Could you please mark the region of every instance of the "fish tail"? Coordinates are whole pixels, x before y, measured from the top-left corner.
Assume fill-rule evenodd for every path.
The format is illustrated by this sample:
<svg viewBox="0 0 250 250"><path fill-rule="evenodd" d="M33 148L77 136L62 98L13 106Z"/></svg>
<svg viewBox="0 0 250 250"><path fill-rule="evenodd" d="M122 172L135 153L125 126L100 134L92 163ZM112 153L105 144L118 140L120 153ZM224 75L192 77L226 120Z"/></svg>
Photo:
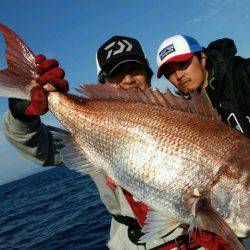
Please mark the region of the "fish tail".
<svg viewBox="0 0 250 250"><path fill-rule="evenodd" d="M42 94L42 90L40 86L33 80L39 76L35 71L36 66L34 53L32 51L23 41L17 34L3 24L0 24L0 31L2 34L6 44L5 55L7 63L7 69L0 70L0 96L19 98L29 100L31 99L31 95L38 94L36 95Z"/></svg>

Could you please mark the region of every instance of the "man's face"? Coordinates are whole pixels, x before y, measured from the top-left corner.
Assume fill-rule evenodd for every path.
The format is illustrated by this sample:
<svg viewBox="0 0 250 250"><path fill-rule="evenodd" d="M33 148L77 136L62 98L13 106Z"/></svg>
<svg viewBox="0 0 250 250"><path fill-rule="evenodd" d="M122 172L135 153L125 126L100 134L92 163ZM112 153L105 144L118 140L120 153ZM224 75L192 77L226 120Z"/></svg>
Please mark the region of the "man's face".
<svg viewBox="0 0 250 250"><path fill-rule="evenodd" d="M105 83L110 84L114 84L118 85L124 89L129 89L131 88L144 90L149 87L150 83L150 79L149 81L146 71L146 67L144 65L134 62L130 62L122 64L113 71L110 76L105 79Z"/></svg>
<svg viewBox="0 0 250 250"><path fill-rule="evenodd" d="M181 93L186 94L190 93L197 89L199 87L206 87L207 77L207 72L205 69L205 58L202 58L201 63L195 54L194 56L187 61L181 62L175 62L167 64L165 68L163 69L164 71L164 75L169 81L175 85L175 86Z"/></svg>

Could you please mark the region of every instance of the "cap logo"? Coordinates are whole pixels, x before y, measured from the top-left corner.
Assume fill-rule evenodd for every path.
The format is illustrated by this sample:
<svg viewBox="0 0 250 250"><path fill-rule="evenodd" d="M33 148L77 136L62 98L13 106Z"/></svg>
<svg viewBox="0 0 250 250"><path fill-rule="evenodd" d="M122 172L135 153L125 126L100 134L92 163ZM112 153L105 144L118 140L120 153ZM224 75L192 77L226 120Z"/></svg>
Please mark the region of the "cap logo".
<svg viewBox="0 0 250 250"><path fill-rule="evenodd" d="M171 44L169 45L162 50L159 54L160 59L163 60L166 56L175 51L175 48L173 44Z"/></svg>
<svg viewBox="0 0 250 250"><path fill-rule="evenodd" d="M133 45L126 40L122 40L122 41L113 42L108 45L104 48L104 49L109 52L108 53L106 59L108 59L112 56L117 54L122 53L125 51L131 51L131 50L133 46ZM114 45L115 47L117 44L118 48L119 49L113 50Z"/></svg>

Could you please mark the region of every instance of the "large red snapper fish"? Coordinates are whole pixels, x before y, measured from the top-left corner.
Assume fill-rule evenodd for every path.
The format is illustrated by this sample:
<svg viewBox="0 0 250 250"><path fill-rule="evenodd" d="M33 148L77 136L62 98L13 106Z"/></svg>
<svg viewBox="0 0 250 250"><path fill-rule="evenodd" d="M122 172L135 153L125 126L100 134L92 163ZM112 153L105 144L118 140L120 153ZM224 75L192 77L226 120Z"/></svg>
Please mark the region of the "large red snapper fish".
<svg viewBox="0 0 250 250"><path fill-rule="evenodd" d="M137 90L124 91L114 85L83 85L79 90L85 96L79 96L54 92L48 93L48 105L50 110L71 134L60 136L64 143L64 147L61 152L62 159L69 168L85 173L93 171L103 171L118 185L125 189L150 207L143 231L145 235L141 238L141 242L154 239L155 235L160 233L165 234L182 223L190 225L189 230L196 228L211 231L221 236L235 249L244 249L237 237L250 237L250 215L249 211L250 183L250 140L242 134L221 122L216 112L211 110L205 94L191 94L191 102L183 97L176 97L169 92L164 95L159 90L148 90L144 92ZM33 80L38 76L35 72L35 65L34 54L16 34L4 25L0 25L6 44L6 54L8 69L0 71L0 95L30 100L32 94L39 100L42 88Z"/></svg>

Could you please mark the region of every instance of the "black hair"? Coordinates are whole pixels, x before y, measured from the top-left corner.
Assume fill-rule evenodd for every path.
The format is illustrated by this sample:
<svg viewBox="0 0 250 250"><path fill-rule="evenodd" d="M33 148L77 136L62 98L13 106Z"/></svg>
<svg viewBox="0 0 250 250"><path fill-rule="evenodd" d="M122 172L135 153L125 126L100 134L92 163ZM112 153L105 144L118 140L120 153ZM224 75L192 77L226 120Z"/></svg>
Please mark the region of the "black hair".
<svg viewBox="0 0 250 250"><path fill-rule="evenodd" d="M207 71L211 70L212 66L213 65L211 60L209 56L209 54L206 48L201 48L203 49L203 53L206 54L206 61L205 68Z"/></svg>
<svg viewBox="0 0 250 250"><path fill-rule="evenodd" d="M153 74L153 72L149 65L146 66L146 71L147 77L149 81L148 80L149 84L149 87L151 87L151 82Z"/></svg>
<svg viewBox="0 0 250 250"><path fill-rule="evenodd" d="M102 72L100 72L99 76L98 74L98 79L99 83L105 84L103 83L105 83L105 79L106 77L104 73Z"/></svg>
<svg viewBox="0 0 250 250"><path fill-rule="evenodd" d="M205 69L208 70L211 68L212 63L210 59L209 58L206 48L202 48L202 51L195 52L194 55L196 55L199 61L201 62L202 56L202 54L206 54L207 57L206 58Z"/></svg>
<svg viewBox="0 0 250 250"><path fill-rule="evenodd" d="M201 62L202 56L203 51L196 51L198 52L194 52L194 55L198 58L199 62Z"/></svg>

